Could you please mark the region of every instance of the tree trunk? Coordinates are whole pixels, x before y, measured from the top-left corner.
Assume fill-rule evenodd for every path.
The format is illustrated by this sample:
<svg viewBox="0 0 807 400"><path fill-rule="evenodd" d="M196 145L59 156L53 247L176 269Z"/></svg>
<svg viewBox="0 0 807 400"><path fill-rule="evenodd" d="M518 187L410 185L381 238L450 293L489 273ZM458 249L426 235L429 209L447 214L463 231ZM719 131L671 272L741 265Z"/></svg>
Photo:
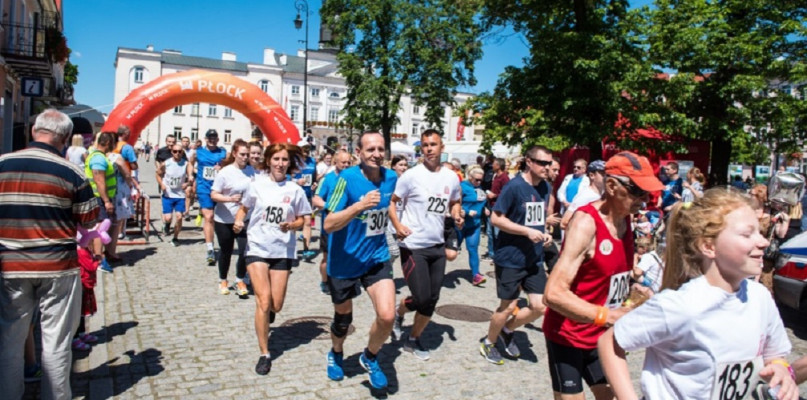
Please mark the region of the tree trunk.
<svg viewBox="0 0 807 400"><path fill-rule="evenodd" d="M728 184L728 168L730 161L732 150L732 142L723 138L716 138L711 141L711 160L708 185L711 186L718 186Z"/></svg>

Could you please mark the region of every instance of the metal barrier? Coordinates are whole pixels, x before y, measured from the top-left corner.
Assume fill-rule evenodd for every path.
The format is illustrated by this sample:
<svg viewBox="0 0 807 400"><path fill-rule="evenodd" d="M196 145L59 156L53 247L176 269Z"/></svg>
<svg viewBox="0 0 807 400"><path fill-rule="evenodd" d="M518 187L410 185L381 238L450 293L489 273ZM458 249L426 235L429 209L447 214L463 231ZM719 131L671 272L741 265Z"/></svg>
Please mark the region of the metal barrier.
<svg viewBox="0 0 807 400"><path fill-rule="evenodd" d="M150 199L147 194L143 193L135 200L135 215L127 221L127 228L125 232L125 238L130 238L129 240L119 239L117 245L141 245L149 242L151 224L150 215ZM139 238L131 239L132 236L139 236Z"/></svg>

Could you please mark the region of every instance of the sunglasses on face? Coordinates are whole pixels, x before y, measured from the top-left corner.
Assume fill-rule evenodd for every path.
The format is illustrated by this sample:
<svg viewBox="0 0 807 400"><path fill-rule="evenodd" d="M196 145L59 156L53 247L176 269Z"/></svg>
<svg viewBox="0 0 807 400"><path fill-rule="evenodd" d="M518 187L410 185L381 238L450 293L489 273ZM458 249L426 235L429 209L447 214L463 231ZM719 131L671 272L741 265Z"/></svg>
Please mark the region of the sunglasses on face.
<svg viewBox="0 0 807 400"><path fill-rule="evenodd" d="M182 150L172 150L171 153L174 154L178 154L182 152Z"/></svg>
<svg viewBox="0 0 807 400"><path fill-rule="evenodd" d="M538 165L543 167L547 167L551 165L552 164L552 160L548 161L536 159L530 157L526 157L534 163Z"/></svg>
<svg viewBox="0 0 807 400"><path fill-rule="evenodd" d="M577 170L582 170L586 168L582 166L581 166L574 166L574 169Z"/></svg>
<svg viewBox="0 0 807 400"><path fill-rule="evenodd" d="M621 185L626 188L626 189L630 195L636 198L640 198L648 195L648 192L631 183L625 182L621 179L611 176L615 180Z"/></svg>

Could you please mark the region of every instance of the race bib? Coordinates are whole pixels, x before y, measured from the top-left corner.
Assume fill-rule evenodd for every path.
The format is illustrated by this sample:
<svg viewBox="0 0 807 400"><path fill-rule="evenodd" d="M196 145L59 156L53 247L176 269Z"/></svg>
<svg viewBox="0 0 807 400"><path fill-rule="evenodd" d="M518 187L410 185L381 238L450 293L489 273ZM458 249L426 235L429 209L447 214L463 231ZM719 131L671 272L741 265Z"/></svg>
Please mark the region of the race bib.
<svg viewBox="0 0 807 400"><path fill-rule="evenodd" d="M759 372L763 367L763 361L761 355L751 360L738 362L718 363L713 380L713 387L710 400L742 400L752 398L752 394L759 381Z"/></svg>
<svg viewBox="0 0 807 400"><path fill-rule="evenodd" d="M182 181L182 177L169 177L168 180L168 187L172 189L177 189L181 188Z"/></svg>
<svg viewBox="0 0 807 400"><path fill-rule="evenodd" d="M303 174L302 177L304 181L303 187L304 186L311 186L313 181L313 177L312 174Z"/></svg>
<svg viewBox="0 0 807 400"><path fill-rule="evenodd" d="M526 207L525 226L534 227L540 227L544 226L545 212L545 202L527 202Z"/></svg>
<svg viewBox="0 0 807 400"><path fill-rule="evenodd" d="M610 280L608 297L605 306L612 309L621 307L621 306L628 297L630 289L629 271L618 273L611 276Z"/></svg>
<svg viewBox="0 0 807 400"><path fill-rule="evenodd" d="M264 221L268 224L273 225L278 225L282 222L286 221L286 207L270 206L265 209Z"/></svg>
<svg viewBox="0 0 807 400"><path fill-rule="evenodd" d="M204 168L203 166L203 171L202 175L203 179L211 181L215 179L217 172L217 171L214 167L210 166L205 166Z"/></svg>
<svg viewBox="0 0 807 400"><path fill-rule="evenodd" d="M384 209L372 210L368 210L365 215L366 231L365 236L368 237L376 236L385 233L388 223L388 211L385 207Z"/></svg>
<svg viewBox="0 0 807 400"><path fill-rule="evenodd" d="M427 201L427 212L434 213L439 215L444 216L446 212L448 204L448 198L435 196L430 196Z"/></svg>
<svg viewBox="0 0 807 400"><path fill-rule="evenodd" d="M477 199L477 201L483 201L486 199L486 195L485 192L480 189L476 189Z"/></svg>

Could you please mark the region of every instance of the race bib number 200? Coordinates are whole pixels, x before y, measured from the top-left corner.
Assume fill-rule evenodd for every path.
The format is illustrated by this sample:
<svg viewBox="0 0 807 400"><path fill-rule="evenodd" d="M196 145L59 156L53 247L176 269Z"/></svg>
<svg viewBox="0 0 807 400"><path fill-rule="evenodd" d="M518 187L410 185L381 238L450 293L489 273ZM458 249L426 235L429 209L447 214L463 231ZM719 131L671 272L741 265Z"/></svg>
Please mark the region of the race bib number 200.
<svg viewBox="0 0 807 400"><path fill-rule="evenodd" d="M386 209L370 210L366 211L366 217L365 221L366 225L366 231L365 236L368 237L376 236L385 233L388 222L388 210Z"/></svg>
<svg viewBox="0 0 807 400"><path fill-rule="evenodd" d="M752 394L760 380L758 375L763 366L762 356L758 356L750 361L719 363L716 368L713 383L713 389L709 400L743 400L752 398Z"/></svg>
<svg viewBox="0 0 807 400"><path fill-rule="evenodd" d="M618 273L611 276L610 280L608 296L605 306L609 308L618 308L628 299L630 288L629 272Z"/></svg>

